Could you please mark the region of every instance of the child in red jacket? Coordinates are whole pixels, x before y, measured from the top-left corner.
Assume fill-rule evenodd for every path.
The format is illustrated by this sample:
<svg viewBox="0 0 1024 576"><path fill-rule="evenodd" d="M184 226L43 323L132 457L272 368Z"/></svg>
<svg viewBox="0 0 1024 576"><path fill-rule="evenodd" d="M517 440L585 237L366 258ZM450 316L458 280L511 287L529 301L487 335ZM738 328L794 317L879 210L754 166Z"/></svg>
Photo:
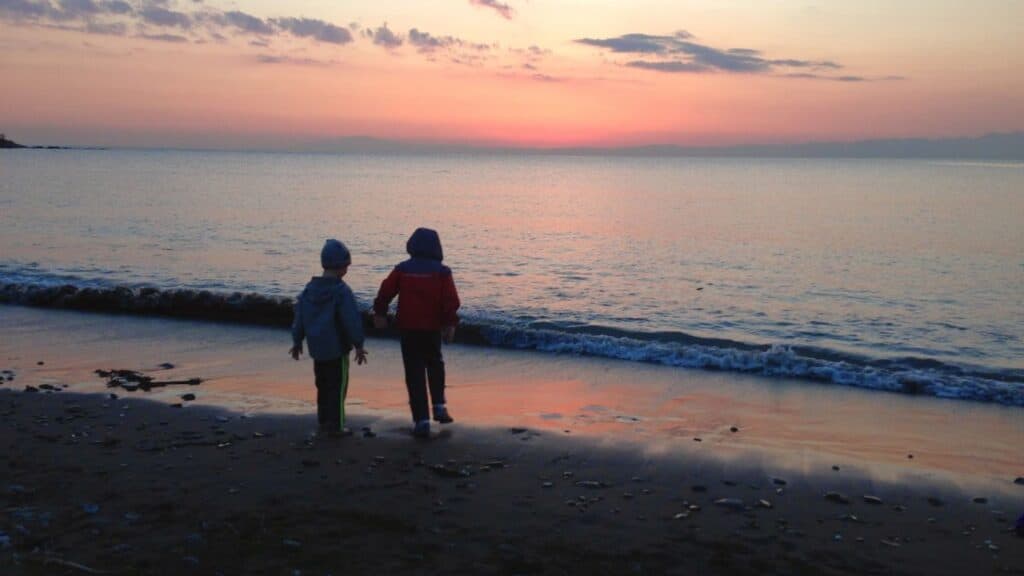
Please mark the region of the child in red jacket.
<svg viewBox="0 0 1024 576"><path fill-rule="evenodd" d="M434 420L444 424L454 421L446 408L445 391L445 370L441 350L442 339L446 342L451 342L458 320L457 312L460 303L450 269L442 264L443 254L440 240L436 231L418 227L407 241L406 249L411 258L398 264L382 283L374 303L375 324L379 329L387 326L387 313L390 302L397 294L399 298L396 317L401 336L401 346L406 382L414 424L413 434L417 437L428 437L430 430L427 393L428 382Z"/></svg>

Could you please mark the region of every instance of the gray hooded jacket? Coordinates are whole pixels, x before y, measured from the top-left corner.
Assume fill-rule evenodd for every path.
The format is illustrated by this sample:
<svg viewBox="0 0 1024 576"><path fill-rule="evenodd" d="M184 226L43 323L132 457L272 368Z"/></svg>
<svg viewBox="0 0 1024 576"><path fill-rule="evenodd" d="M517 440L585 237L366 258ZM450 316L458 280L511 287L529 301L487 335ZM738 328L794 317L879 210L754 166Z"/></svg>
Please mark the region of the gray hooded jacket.
<svg viewBox="0 0 1024 576"><path fill-rule="evenodd" d="M293 344L301 349L303 339L308 340L308 352L313 359L319 361L333 360L348 354L353 347L362 347L363 339L362 319L352 291L344 282L337 278L313 277L299 296L296 303L292 328Z"/></svg>

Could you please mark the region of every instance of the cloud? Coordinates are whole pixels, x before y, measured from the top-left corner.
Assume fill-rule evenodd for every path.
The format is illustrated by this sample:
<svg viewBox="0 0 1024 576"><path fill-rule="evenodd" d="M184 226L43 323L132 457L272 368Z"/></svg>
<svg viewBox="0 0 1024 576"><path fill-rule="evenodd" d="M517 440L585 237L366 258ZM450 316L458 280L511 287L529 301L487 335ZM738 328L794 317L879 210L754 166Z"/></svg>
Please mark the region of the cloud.
<svg viewBox="0 0 1024 576"><path fill-rule="evenodd" d="M186 30L191 29L192 25L192 20L189 15L157 6L148 6L139 11L139 15L144 22L153 25L165 27L177 27Z"/></svg>
<svg viewBox="0 0 1024 576"><path fill-rule="evenodd" d="M391 31L386 23L374 30L368 30L364 31L367 37L372 39L372 42L376 45L391 49L399 47L403 44L402 38Z"/></svg>
<svg viewBox="0 0 1024 576"><path fill-rule="evenodd" d="M353 36L349 30L321 20L306 18L271 18L270 23L282 30L286 31L297 37L309 38L321 42L340 45L344 45L353 41Z"/></svg>
<svg viewBox="0 0 1024 576"><path fill-rule="evenodd" d="M138 37L150 40L171 43L184 43L188 42L188 38L179 35L169 34L139 34Z"/></svg>
<svg viewBox="0 0 1024 576"><path fill-rule="evenodd" d="M515 13L512 7L506 3L500 2L496 0L470 0L470 4L487 8L493 9L506 19L512 19Z"/></svg>
<svg viewBox="0 0 1024 576"><path fill-rule="evenodd" d="M422 32L415 28L411 28L408 33L408 42L422 52L428 52L457 45L461 45L462 41L451 36L444 36L442 37L434 36L427 32Z"/></svg>
<svg viewBox="0 0 1024 576"><path fill-rule="evenodd" d="M293 65L316 66L326 66L330 63L308 58L300 58L283 55L261 54L256 56L256 61L261 64L286 64Z"/></svg>
<svg viewBox="0 0 1024 576"><path fill-rule="evenodd" d="M669 73L695 73L718 72L756 74L769 74L779 68L820 70L843 68L840 64L828 60L782 59L770 59L763 56L761 51L748 48L721 49L695 42L693 35L685 31L679 31L672 35L655 35L632 33L610 38L583 38L575 40L576 43L602 48L614 53L638 55L644 58L625 61L624 66Z"/></svg>
<svg viewBox="0 0 1024 576"><path fill-rule="evenodd" d="M270 35L274 33L274 28L262 19L240 11L230 11L223 14L224 22L243 32L264 35Z"/></svg>

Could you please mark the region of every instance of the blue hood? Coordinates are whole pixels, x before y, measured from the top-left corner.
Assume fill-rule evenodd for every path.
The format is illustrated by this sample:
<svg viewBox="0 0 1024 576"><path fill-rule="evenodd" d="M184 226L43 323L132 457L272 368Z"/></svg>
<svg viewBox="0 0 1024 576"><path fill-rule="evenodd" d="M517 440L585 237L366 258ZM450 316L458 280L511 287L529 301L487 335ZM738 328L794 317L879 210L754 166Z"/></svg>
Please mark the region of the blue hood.
<svg viewBox="0 0 1024 576"><path fill-rule="evenodd" d="M434 230L426 228L417 228L407 242L406 250L410 256L430 259L438 261L443 261L443 253L441 244L438 233Z"/></svg>

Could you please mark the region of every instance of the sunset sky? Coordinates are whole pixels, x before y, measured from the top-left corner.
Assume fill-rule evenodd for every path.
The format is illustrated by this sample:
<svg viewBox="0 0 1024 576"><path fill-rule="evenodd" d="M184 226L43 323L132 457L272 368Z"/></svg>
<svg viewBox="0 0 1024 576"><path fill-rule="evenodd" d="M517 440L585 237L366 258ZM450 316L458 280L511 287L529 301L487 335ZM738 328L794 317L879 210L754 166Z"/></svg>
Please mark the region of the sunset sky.
<svg viewBox="0 0 1024 576"><path fill-rule="evenodd" d="M707 145L901 137L975 136L989 132L1024 130L1024 2L1013 0L817 0L688 0L302 0L282 1L158 0L0 0L0 132L27 144L241 148L289 148L353 136L485 145L540 146Z"/></svg>

